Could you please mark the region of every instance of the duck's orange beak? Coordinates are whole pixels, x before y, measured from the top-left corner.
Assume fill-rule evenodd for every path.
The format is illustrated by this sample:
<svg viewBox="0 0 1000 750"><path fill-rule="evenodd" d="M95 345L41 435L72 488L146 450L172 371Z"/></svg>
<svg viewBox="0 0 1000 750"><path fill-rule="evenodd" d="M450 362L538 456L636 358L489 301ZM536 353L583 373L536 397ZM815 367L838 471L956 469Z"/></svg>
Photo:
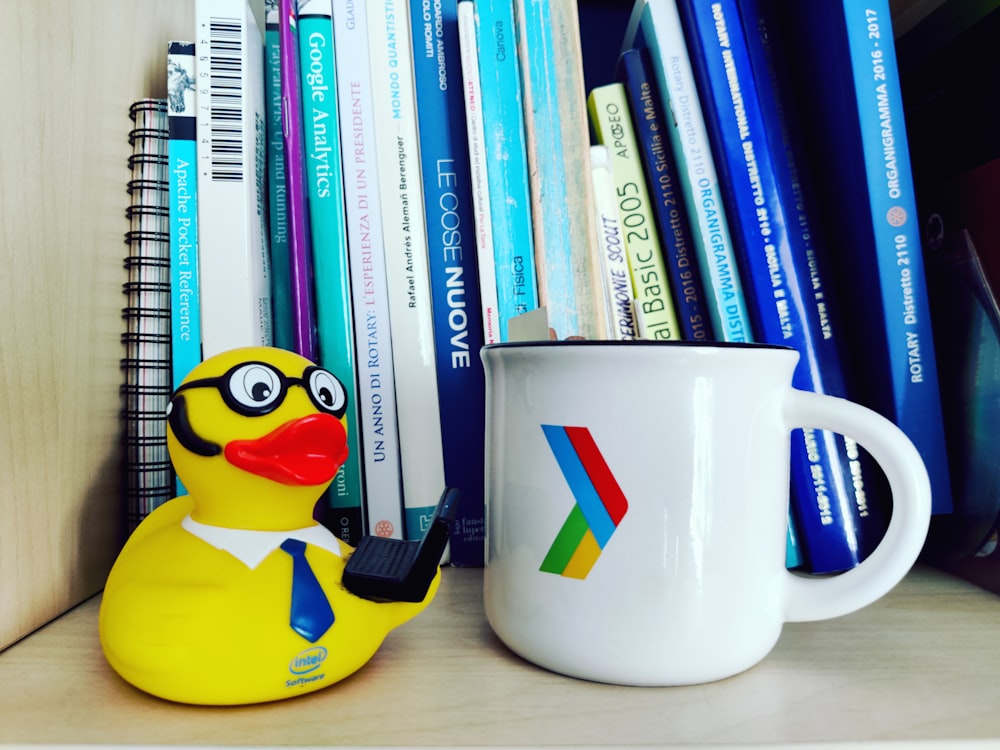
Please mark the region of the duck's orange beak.
<svg viewBox="0 0 1000 750"><path fill-rule="evenodd" d="M341 422L334 415L320 413L287 422L266 435L253 440L235 440L225 445L224 454L229 463L246 471L286 485L313 486L331 481L348 455L346 431Z"/></svg>

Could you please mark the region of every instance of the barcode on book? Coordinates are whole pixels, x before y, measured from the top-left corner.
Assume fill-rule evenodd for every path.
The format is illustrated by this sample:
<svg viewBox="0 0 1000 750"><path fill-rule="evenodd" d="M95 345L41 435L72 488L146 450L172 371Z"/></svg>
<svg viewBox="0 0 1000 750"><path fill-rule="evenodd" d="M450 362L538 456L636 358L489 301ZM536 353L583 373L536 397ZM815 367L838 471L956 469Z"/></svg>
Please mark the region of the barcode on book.
<svg viewBox="0 0 1000 750"><path fill-rule="evenodd" d="M209 101L209 125L211 136L210 159L210 173L212 181L226 181L239 182L243 180L243 148L242 103L243 74L242 57L242 26L239 19L211 18L209 26L209 64L210 78Z"/></svg>

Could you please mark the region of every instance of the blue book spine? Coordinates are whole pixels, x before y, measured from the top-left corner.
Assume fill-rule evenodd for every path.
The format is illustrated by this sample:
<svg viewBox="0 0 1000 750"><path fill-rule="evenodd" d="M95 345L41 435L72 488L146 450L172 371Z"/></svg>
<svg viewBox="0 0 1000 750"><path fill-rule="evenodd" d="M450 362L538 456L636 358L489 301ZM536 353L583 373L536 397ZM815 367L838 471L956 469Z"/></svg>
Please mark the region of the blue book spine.
<svg viewBox="0 0 1000 750"><path fill-rule="evenodd" d="M752 337L750 322L718 179L715 159L709 143L703 111L684 32L675 0L637 0L626 31L624 47L648 48L664 109L672 113L670 138L682 178L680 184L691 214L690 218L701 271L706 287L714 334L719 339L727 341L751 341Z"/></svg>
<svg viewBox="0 0 1000 750"><path fill-rule="evenodd" d="M481 102L485 131L486 168L491 212L501 341L509 341L508 320L538 307L538 297L522 95L513 0L475 1L477 41L481 82Z"/></svg>
<svg viewBox="0 0 1000 750"><path fill-rule="evenodd" d="M800 348L803 357L792 381L797 387L856 400L856 377L848 353L840 301L834 288L828 241L819 223L809 166L802 157L801 128L794 124L786 102L791 93L786 68L775 58L769 25L758 0L737 0L757 95L772 158L777 192L783 212L791 251L786 275L797 288L794 298L806 333L811 337L807 348ZM848 554L863 560L880 540L887 524L887 508L879 502L870 461L853 442L826 432L818 432L819 440L836 462L824 476L834 476L831 486L838 493L847 488L846 501L855 525L857 551ZM805 509L805 516L798 510L802 525L816 522L803 498L805 478L800 471L793 481L794 507ZM828 559L815 552L818 568L836 566L837 546L833 546ZM824 456L824 451L812 452L807 447L806 456Z"/></svg>
<svg viewBox="0 0 1000 750"><path fill-rule="evenodd" d="M632 49L624 52L619 60L618 79L625 84L637 138L642 146L644 169L655 209L655 216L683 340L712 340L714 336L690 229L686 204L678 183L679 178L676 163L667 133L668 124L664 116L646 49Z"/></svg>
<svg viewBox="0 0 1000 750"><path fill-rule="evenodd" d="M864 138L863 150L870 197L880 282L883 290L882 311L887 329L891 391L889 403L896 422L918 447L932 480L933 513L947 513L953 509L930 314L916 201L888 0L866 4L843 2L857 98L857 109Z"/></svg>
<svg viewBox="0 0 1000 750"><path fill-rule="evenodd" d="M363 532L362 513L363 494L356 369L345 206L331 2L327 0L301 0L299 7L299 43L306 170L316 304L319 364L337 376L345 387L348 404L346 413L349 456L337 474L328 492L329 512L324 515L324 521L343 540L356 546Z"/></svg>
<svg viewBox="0 0 1000 750"><path fill-rule="evenodd" d="M282 125L281 92L280 34L277 0L268 0L265 29L265 83L267 106L267 154L269 194L268 217L271 262L273 338L275 347L294 350L294 327L291 291L285 154Z"/></svg>
<svg viewBox="0 0 1000 750"><path fill-rule="evenodd" d="M822 190L826 229L840 250L831 256L841 298L851 300L844 307L848 348L858 375L858 400L892 419L912 440L922 457L931 479L935 514L952 510L951 487L917 213L888 0L871 2L777 3L766 3L774 27L781 25L785 45L797 71L796 89L801 115L816 147L811 151L818 190Z"/></svg>
<svg viewBox="0 0 1000 750"><path fill-rule="evenodd" d="M483 342L472 206L472 190L461 76L456 0L445 0L425 9L423 0L411 0L414 66L422 171L426 202L429 262L445 476L446 485L460 489L460 501L450 540L450 560L453 565L476 566L483 565L485 532L484 475L485 431L485 376L478 356Z"/></svg>
<svg viewBox="0 0 1000 750"><path fill-rule="evenodd" d="M794 207L795 193L781 190L784 162L780 128L766 126L761 94L763 76L754 76L748 42L736 0L682 0L682 12L706 107L706 118L730 215L756 340L793 347L802 355L792 381L796 388L847 397L844 372L831 321L819 315L814 294L822 279L809 232L796 232L788 207ZM842 436L809 429L796 432L792 444L792 491L794 516L810 570L820 574L853 568L883 536L886 518L869 507L856 451Z"/></svg>
<svg viewBox="0 0 1000 750"><path fill-rule="evenodd" d="M175 389L186 376L202 359L198 273L196 145L195 99L196 95L194 43L169 42L167 58L169 194L172 384ZM187 494L178 477L176 483L177 495Z"/></svg>

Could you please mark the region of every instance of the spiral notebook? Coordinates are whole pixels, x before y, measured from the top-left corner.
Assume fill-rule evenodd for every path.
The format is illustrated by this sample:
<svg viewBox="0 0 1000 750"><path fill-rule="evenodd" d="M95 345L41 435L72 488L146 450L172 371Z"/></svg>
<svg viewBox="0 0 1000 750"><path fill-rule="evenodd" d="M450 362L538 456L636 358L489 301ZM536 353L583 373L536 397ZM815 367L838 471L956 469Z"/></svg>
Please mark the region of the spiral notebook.
<svg viewBox="0 0 1000 750"><path fill-rule="evenodd" d="M171 393L169 184L168 161L168 117L166 100L142 99L133 103L129 113L134 125L129 134L132 153L128 160L131 177L126 186L131 199L126 213L130 226L124 237L129 251L125 260L127 280L122 288L127 302L123 312L125 357L122 361L125 482L127 528L130 533L146 515L175 494L174 476L166 445L166 409Z"/></svg>

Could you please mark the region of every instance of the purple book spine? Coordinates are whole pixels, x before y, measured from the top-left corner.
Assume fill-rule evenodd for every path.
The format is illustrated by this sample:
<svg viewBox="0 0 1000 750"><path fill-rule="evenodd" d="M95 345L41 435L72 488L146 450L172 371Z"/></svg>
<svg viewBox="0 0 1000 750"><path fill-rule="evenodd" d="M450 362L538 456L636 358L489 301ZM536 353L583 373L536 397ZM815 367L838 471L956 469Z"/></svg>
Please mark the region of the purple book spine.
<svg viewBox="0 0 1000 750"><path fill-rule="evenodd" d="M312 288L312 265L304 148L298 51L297 0L280 0L280 45L283 135L285 148L288 209L290 269L295 350L311 361L317 360L317 337Z"/></svg>

